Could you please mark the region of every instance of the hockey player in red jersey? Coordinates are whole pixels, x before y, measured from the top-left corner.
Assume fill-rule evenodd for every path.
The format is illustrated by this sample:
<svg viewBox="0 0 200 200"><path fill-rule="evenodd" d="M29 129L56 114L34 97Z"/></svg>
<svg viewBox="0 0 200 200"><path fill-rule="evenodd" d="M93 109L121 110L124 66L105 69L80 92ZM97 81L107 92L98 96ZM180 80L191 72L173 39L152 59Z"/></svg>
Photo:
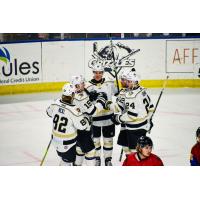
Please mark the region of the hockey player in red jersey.
<svg viewBox="0 0 200 200"><path fill-rule="evenodd" d="M134 153L129 154L126 158L123 164L123 166L163 166L163 162L162 161L159 157L152 153L153 144L152 139L146 136L142 136L138 139L137 143L136 152Z"/></svg>
<svg viewBox="0 0 200 200"><path fill-rule="evenodd" d="M199 127L196 132L197 143L193 146L191 150L190 161L191 166L200 166L200 127Z"/></svg>

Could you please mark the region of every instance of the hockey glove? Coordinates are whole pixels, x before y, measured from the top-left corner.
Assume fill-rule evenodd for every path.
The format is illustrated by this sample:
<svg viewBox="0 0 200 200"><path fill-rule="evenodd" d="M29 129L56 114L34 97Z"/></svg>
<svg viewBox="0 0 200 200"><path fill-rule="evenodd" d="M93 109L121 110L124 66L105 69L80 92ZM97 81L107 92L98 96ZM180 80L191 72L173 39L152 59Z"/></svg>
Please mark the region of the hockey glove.
<svg viewBox="0 0 200 200"><path fill-rule="evenodd" d="M106 104L105 99L101 98L98 98L96 101L96 102L101 104L104 110L105 108L106 110Z"/></svg>
<svg viewBox="0 0 200 200"><path fill-rule="evenodd" d="M98 94L97 101L95 102L100 103L101 103L104 109L106 109L106 105L107 97L106 93L102 92Z"/></svg>
<svg viewBox="0 0 200 200"><path fill-rule="evenodd" d="M106 101L105 105L105 109L110 110L111 110L111 107L112 101L108 101L110 100Z"/></svg>
<svg viewBox="0 0 200 200"><path fill-rule="evenodd" d="M124 122L120 120L121 115L117 114L114 114L111 119L112 121L115 125L119 125L120 124Z"/></svg>
<svg viewBox="0 0 200 200"><path fill-rule="evenodd" d="M96 98L103 98L104 100L108 100L107 95L105 92L100 92L99 94L98 92L98 97Z"/></svg>
<svg viewBox="0 0 200 200"><path fill-rule="evenodd" d="M91 102L96 100L99 94L98 94L96 90L92 91L89 93L89 99Z"/></svg>

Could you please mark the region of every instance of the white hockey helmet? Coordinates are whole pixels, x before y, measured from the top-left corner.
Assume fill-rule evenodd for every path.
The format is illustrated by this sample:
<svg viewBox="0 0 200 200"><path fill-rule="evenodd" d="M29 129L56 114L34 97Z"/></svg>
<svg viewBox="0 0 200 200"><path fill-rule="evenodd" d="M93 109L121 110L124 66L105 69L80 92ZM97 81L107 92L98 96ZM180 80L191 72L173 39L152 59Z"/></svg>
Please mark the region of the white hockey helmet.
<svg viewBox="0 0 200 200"><path fill-rule="evenodd" d="M71 81L71 82L73 86L78 85L85 82L85 80L83 76L82 75L78 75L76 76L72 76Z"/></svg>
<svg viewBox="0 0 200 200"><path fill-rule="evenodd" d="M74 86L72 84L68 83L67 83L63 86L62 91L62 95L67 96L72 96L75 92Z"/></svg>
<svg viewBox="0 0 200 200"><path fill-rule="evenodd" d="M134 72L129 72L126 77L126 79L130 81L137 82L139 83L140 81L140 79L138 75Z"/></svg>
<svg viewBox="0 0 200 200"><path fill-rule="evenodd" d="M120 75L120 79L127 79L127 76L130 71L126 70L123 70L121 74Z"/></svg>
<svg viewBox="0 0 200 200"><path fill-rule="evenodd" d="M102 64L100 63L96 63L95 66L94 64L92 68L93 72L99 71L104 72L104 68Z"/></svg>

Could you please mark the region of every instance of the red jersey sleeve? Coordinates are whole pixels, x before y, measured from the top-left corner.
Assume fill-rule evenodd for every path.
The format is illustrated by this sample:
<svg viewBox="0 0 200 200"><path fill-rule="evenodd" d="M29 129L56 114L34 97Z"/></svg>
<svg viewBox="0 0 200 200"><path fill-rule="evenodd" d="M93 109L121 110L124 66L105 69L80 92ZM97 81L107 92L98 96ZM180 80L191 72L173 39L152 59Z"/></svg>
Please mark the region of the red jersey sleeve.
<svg viewBox="0 0 200 200"><path fill-rule="evenodd" d="M192 147L191 152L192 156L197 160L200 165L200 143L197 143Z"/></svg>
<svg viewBox="0 0 200 200"><path fill-rule="evenodd" d="M191 150L191 154L194 155L195 153L195 146L193 146Z"/></svg>

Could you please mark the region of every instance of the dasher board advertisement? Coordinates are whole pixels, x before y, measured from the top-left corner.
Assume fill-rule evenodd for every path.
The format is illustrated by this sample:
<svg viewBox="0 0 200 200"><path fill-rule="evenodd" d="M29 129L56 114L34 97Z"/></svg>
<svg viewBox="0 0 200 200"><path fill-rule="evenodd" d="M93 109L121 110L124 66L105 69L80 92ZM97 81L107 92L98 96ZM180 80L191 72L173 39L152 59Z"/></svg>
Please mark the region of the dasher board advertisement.
<svg viewBox="0 0 200 200"><path fill-rule="evenodd" d="M42 82L42 77L41 56L41 43L19 43L17 44L0 44L0 85L10 85L25 84Z"/></svg>

